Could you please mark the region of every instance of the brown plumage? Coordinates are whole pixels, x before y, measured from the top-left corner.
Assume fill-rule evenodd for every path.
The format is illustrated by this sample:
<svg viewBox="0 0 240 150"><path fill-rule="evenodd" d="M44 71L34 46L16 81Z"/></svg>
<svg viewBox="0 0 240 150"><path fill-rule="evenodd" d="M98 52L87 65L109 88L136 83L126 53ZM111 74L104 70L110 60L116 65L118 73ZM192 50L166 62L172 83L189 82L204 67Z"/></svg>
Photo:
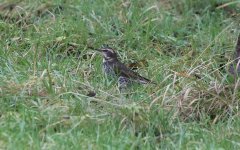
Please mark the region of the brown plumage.
<svg viewBox="0 0 240 150"><path fill-rule="evenodd" d="M106 74L113 76L117 76L118 78L119 89L120 88L125 87L130 83L133 81L139 83L143 84L147 84L150 83L154 84L156 83L142 76L130 69L126 66L118 59L118 55L117 54L112 48L108 47L104 47L104 48L97 49L97 51L101 52L103 56L103 67Z"/></svg>

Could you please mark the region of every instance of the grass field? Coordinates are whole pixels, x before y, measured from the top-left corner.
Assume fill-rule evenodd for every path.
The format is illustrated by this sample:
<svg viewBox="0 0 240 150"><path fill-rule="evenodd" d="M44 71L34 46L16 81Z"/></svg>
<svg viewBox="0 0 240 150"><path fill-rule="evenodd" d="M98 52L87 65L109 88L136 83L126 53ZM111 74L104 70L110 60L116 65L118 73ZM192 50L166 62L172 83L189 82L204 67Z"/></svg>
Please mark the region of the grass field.
<svg viewBox="0 0 240 150"><path fill-rule="evenodd" d="M0 7L0 149L125 149L240 149L240 119L239 115L240 95L238 85L240 81L238 78L234 79L226 70L232 61L239 30L240 20L240 1L214 0L83 0L47 0L12 2L0 0ZM138 67L137 72L158 83L155 85L135 85L129 88L127 93L121 94L117 87L117 80L106 77L102 71L102 56L88 47L98 48L106 44L117 50L120 58L123 62L131 66Z"/></svg>

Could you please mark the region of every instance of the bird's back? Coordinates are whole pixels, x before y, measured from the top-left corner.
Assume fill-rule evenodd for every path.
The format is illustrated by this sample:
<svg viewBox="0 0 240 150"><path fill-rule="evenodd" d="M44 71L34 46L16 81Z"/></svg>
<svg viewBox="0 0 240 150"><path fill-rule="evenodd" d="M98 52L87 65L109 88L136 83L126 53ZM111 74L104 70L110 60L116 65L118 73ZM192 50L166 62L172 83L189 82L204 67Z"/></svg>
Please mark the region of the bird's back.
<svg viewBox="0 0 240 150"><path fill-rule="evenodd" d="M128 78L132 80L143 84L152 83L153 83L152 81L140 75L136 72L135 72L129 68L124 65L123 63L119 62L119 67L118 71L119 70L118 74L121 76Z"/></svg>

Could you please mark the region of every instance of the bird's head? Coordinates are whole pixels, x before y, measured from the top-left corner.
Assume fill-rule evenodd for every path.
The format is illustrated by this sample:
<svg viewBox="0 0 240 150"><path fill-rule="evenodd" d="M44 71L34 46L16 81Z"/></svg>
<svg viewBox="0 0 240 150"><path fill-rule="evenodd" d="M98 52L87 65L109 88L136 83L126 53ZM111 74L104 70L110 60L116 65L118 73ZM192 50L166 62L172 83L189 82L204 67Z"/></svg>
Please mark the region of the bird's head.
<svg viewBox="0 0 240 150"><path fill-rule="evenodd" d="M100 52L101 52L101 53L103 56L105 61L111 61L119 59L116 57L118 57L117 54L112 48L108 47L102 47L104 48L96 49L96 50Z"/></svg>

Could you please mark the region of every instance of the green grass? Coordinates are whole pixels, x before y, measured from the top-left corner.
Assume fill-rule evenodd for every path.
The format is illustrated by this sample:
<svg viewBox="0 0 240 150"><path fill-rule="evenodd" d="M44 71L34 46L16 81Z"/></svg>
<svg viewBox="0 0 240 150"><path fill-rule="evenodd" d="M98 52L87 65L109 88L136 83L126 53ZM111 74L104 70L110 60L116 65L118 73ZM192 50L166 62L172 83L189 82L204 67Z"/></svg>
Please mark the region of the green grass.
<svg viewBox="0 0 240 150"><path fill-rule="evenodd" d="M240 134L239 103L240 95L236 80L227 73L226 69L232 59L239 30L240 3L236 1L230 3L226 0L173 0L169 1L141 0L96 0L76 0L30 1L26 0L18 3L1 1L0 12L0 123L0 149L240 149ZM117 86L116 79L108 79L102 72L102 59L100 55L88 47L98 48L107 43L118 51L120 59L127 64L140 61L147 62L136 71L157 82L157 85L135 85L129 88L128 94L120 94ZM92 91L97 95L93 97L87 96Z"/></svg>

